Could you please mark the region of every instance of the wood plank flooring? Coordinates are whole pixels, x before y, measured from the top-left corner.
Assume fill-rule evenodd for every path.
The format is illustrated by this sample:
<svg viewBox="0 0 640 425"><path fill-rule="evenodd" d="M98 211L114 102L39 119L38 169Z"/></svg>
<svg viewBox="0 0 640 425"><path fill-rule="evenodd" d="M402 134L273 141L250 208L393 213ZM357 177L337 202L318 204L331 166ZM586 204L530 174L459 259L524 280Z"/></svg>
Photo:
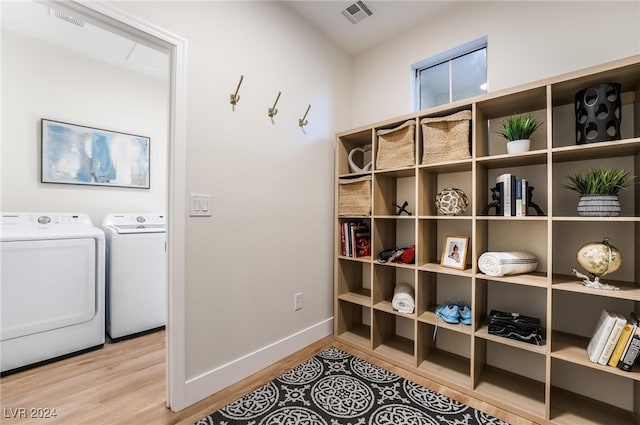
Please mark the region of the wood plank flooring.
<svg viewBox="0 0 640 425"><path fill-rule="evenodd" d="M177 413L171 411L165 407L165 332L162 331L108 345L102 349L0 378L0 424L56 424L75 425L148 424L152 425L191 424L267 382L332 345L431 389L486 412L514 425L532 425L532 422L377 359L341 343L329 336L241 381ZM29 418L32 409L55 409L57 416L53 418ZM13 417L21 412L20 408L25 408L26 418Z"/></svg>

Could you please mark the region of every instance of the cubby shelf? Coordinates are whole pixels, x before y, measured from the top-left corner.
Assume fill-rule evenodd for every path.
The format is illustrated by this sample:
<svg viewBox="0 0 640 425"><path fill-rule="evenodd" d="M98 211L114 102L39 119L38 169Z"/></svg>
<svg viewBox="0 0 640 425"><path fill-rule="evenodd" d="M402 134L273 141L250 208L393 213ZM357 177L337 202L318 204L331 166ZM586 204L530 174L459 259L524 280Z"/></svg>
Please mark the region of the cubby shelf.
<svg viewBox="0 0 640 425"><path fill-rule="evenodd" d="M539 287L548 287L548 279L544 273L532 273L516 275L508 275L499 277L486 275L482 273L476 273L476 278L481 279L495 281L500 282L511 283L519 285L525 285Z"/></svg>
<svg viewBox="0 0 640 425"><path fill-rule="evenodd" d="M361 289L360 291L354 292L350 292L339 295L338 299L352 303L361 305L369 307L371 306L371 291L367 289Z"/></svg>
<svg viewBox="0 0 640 425"><path fill-rule="evenodd" d="M524 350L533 352L539 354L546 354L548 350L547 345L545 340L543 338L542 344L540 345L531 344L519 341L490 334L488 330L488 325L485 323L475 331L475 336L486 340Z"/></svg>
<svg viewBox="0 0 640 425"><path fill-rule="evenodd" d="M445 379L459 387L466 388L470 388L471 383L470 376L470 363L469 359L443 350L434 350L426 355L426 357L418 364L418 370L424 373L425 375L434 377L436 379Z"/></svg>
<svg viewBox="0 0 640 425"><path fill-rule="evenodd" d="M469 335L472 333L472 328L470 325L456 324L448 323L441 319L436 316L435 312L436 306L431 306L429 309L418 316L418 321L430 324L435 325L439 328L447 329L456 332Z"/></svg>
<svg viewBox="0 0 640 425"><path fill-rule="evenodd" d="M437 263L427 263L419 266L418 270L430 272L434 272L442 274L468 277L472 277L473 273L469 264L465 270L456 269L443 266Z"/></svg>
<svg viewBox="0 0 640 425"><path fill-rule="evenodd" d="M605 424L628 425L637 425L633 412L629 411L606 404L598 400L587 398L559 388L552 387L551 392L552 401L551 418L554 424L571 425L600 425Z"/></svg>
<svg viewBox="0 0 640 425"><path fill-rule="evenodd" d="M610 366L604 366L590 361L586 349L590 338L583 337L562 332L554 332L552 337L553 343L553 347L551 351L551 356L557 359L595 369L607 373L617 375L637 381L640 381L640 373L637 368L629 372Z"/></svg>
<svg viewBox="0 0 640 425"><path fill-rule="evenodd" d="M608 297L636 301L636 302L640 301L640 287L638 284L630 282L614 281L606 278L606 283L609 283L618 287L620 290L603 290L591 288L585 286L573 276L563 275L553 275L552 286L553 290L558 291L565 291L592 295L600 297Z"/></svg>
<svg viewBox="0 0 640 425"><path fill-rule="evenodd" d="M490 366L486 366L480 375L478 382L475 387L475 391L482 394L486 394L486 398L494 402L499 405L514 409L520 413L526 413L538 417L545 417L545 384L523 376Z"/></svg>
<svg viewBox="0 0 640 425"><path fill-rule="evenodd" d="M359 257L352 257L340 255L336 257L338 259L352 261L366 263L370 263L371 261L371 256Z"/></svg>
<svg viewBox="0 0 640 425"><path fill-rule="evenodd" d="M382 311L402 317L408 318L412 319L415 318L415 314L412 314L402 313L394 309L391 302L387 300L376 303L373 307L374 309Z"/></svg>
<svg viewBox="0 0 640 425"><path fill-rule="evenodd" d="M394 336L394 337L386 340L372 351L388 359L392 359L397 363L412 366L410 367L415 367L414 349L414 342L407 338L399 336Z"/></svg>
<svg viewBox="0 0 640 425"><path fill-rule="evenodd" d="M371 231L371 256L359 258L334 256L334 335L340 340L397 365L539 423L562 424L640 424L640 366L629 372L590 362L585 349L600 311L605 308L626 314L640 310L640 183L620 193L622 211L618 217L581 217L577 213L578 194L563 187L567 176L594 167L625 168L640 176L640 55L521 86L426 110L336 134L335 184L338 189L339 178L371 176L371 215L339 218L337 194L334 249L340 254L340 224L350 220L368 223ZM583 88L606 82L621 83L621 140L576 145L575 94ZM441 117L462 111L471 111L469 138L470 158L422 164L425 138L420 123L423 118ZM579 268L575 255L580 246L607 237L623 254L622 268L602 281L619 286L619 291L587 288L570 270ZM527 179L534 188L533 200L545 214L510 217L483 214L498 176L507 172ZM413 165L379 170L376 166L379 144L377 130L394 128L409 120L415 121ZM489 334L486 320L492 308L540 318L546 337L540 346ZM495 277L484 274L477 267L479 255L488 251L529 251L538 258L538 267L533 273ZM505 117L529 112L544 122L534 134L530 152L507 155L505 141L495 132ZM448 187L460 188L470 201L467 209L458 216L442 215L435 206L436 194ZM444 267L441 260L446 237L469 237L465 269ZM450 301L467 302L472 310L472 325L448 324L436 316L437 306ZM415 289L415 313L398 313L391 304L395 285L406 282ZM415 245L415 264L378 263L380 251ZM348 156L355 147L354 156L362 163L372 160L372 171L350 173ZM412 215L400 214L393 204L404 205Z"/></svg>

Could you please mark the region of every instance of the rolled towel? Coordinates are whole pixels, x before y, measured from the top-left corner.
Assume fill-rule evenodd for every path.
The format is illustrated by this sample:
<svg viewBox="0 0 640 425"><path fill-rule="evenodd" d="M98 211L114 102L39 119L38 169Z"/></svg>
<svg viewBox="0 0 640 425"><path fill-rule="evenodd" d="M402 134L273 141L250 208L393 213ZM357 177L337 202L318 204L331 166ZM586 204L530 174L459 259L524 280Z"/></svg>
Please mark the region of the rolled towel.
<svg viewBox="0 0 640 425"><path fill-rule="evenodd" d="M393 308L397 310L401 313L412 314L415 308L414 291L410 284L404 283L400 283L396 285L394 291L394 295L392 300L392 304Z"/></svg>
<svg viewBox="0 0 640 425"><path fill-rule="evenodd" d="M485 274L496 277L507 275L526 273L535 271L538 265L536 257L531 253L519 251L511 251L507 252L486 252L481 255L478 260L478 268Z"/></svg>

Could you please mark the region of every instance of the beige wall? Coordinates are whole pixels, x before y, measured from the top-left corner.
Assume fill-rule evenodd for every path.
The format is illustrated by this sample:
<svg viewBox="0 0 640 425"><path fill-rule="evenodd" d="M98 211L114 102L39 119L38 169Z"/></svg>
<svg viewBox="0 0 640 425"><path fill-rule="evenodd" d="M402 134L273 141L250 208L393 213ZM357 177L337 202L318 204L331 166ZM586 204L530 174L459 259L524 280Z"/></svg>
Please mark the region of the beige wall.
<svg viewBox="0 0 640 425"><path fill-rule="evenodd" d="M7 30L2 30L2 110L1 173L1 211L27 211L88 213L95 225L100 226L105 214L119 212L138 212L165 213L167 198L167 161L168 81L162 81L109 65L35 39ZM83 125L150 137L150 189L141 189L40 183L40 122L42 118Z"/></svg>
<svg viewBox="0 0 640 425"><path fill-rule="evenodd" d="M215 369L332 317L332 280L333 148L335 131L348 125L350 59L286 7L276 2L175 2L139 3L126 2L112 4L188 40L187 91L187 192L212 194L213 214L212 218L191 218L187 220L186 249L186 356L187 378L194 379ZM245 77L239 93L241 97L234 111L228 97L235 89L241 74ZM295 292L304 293L304 308L297 312L292 311ZM266 115L278 92L282 92L273 121ZM311 103L307 126L301 129L297 123Z"/></svg>
<svg viewBox="0 0 640 425"><path fill-rule="evenodd" d="M518 1L472 2L453 2L444 14L435 16L418 27L354 57L352 80L352 128L412 112L410 65L483 36L488 38L488 82L491 92L640 53L640 1L611 2L607 1L525 2Z"/></svg>

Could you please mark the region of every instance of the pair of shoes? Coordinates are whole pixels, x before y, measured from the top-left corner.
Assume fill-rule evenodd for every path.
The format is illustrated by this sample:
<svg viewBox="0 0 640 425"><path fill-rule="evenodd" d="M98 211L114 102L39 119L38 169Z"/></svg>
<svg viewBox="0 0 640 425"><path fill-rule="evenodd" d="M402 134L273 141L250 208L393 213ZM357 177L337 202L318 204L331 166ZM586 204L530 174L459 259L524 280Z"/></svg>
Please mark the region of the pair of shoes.
<svg viewBox="0 0 640 425"><path fill-rule="evenodd" d="M459 301L457 302L452 302L438 306L435 312L437 317L439 317L448 323L453 324L461 323L465 325L471 325L472 321L472 316L470 307L464 302Z"/></svg>

